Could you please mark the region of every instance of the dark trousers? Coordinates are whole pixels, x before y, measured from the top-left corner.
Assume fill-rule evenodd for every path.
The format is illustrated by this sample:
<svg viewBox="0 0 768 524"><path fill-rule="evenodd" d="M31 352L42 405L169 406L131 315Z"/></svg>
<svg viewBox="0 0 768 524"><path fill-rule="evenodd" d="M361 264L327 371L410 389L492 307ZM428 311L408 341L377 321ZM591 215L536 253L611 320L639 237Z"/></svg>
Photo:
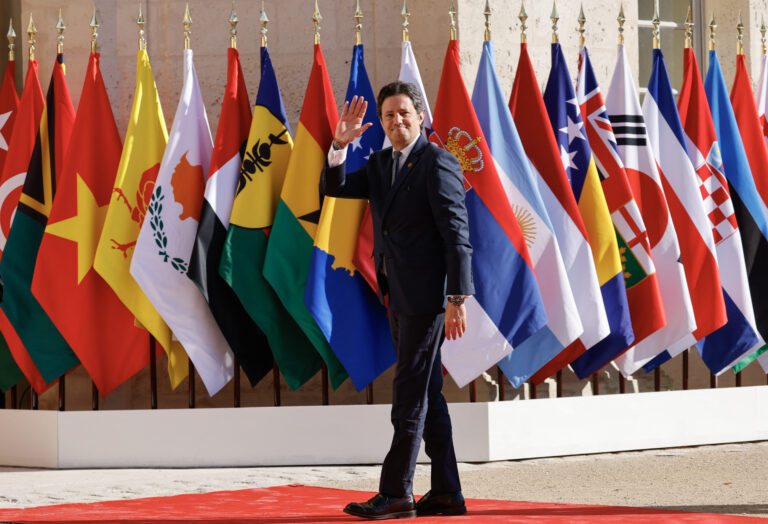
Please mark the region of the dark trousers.
<svg viewBox="0 0 768 524"><path fill-rule="evenodd" d="M390 450L383 463L379 491L390 496L401 497L411 494L417 456L422 438L425 442L425 450L431 461L431 488L434 493L455 493L461 490L452 438L452 429L446 401L442 393L443 375L439 348L444 338L444 314L423 316L406 316L390 310L389 318L397 359L393 389L393 401L391 419L394 429L394 434Z"/></svg>

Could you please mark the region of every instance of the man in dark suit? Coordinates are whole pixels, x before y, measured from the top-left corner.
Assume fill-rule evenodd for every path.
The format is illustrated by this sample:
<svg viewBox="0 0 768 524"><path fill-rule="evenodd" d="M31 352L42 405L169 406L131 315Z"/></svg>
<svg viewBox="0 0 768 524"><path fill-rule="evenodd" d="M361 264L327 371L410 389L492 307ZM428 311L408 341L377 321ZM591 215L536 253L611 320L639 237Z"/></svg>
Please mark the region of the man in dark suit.
<svg viewBox="0 0 768 524"><path fill-rule="evenodd" d="M352 173L345 173L346 147L372 124L362 124L367 107L367 101L356 97L344 106L319 189L327 196L369 199L374 233L374 259L380 296L388 295L390 327L397 356L393 391L392 420L394 434L390 450L383 463L378 494L366 502L348 504L343 511L356 516L379 519L441 514L459 515L466 512L460 485L452 438L451 424L446 402L441 392L443 381L439 348L444 338L454 339L462 336L466 328L465 297L474 293L471 270L471 253L462 170L454 156L427 141L421 133L424 116L424 103L416 85L395 81L383 87L377 97L377 111L385 132L393 146L372 154L365 166ZM431 490L416 503L411 492L417 455L422 438L432 463Z"/></svg>

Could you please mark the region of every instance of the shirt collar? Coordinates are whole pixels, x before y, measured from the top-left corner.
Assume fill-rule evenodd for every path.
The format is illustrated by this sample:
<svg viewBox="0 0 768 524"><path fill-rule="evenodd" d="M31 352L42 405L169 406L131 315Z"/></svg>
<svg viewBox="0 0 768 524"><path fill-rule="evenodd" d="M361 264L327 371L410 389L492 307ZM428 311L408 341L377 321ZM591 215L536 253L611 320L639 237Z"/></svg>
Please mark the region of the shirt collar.
<svg viewBox="0 0 768 524"><path fill-rule="evenodd" d="M420 136L420 134L418 134L414 140L401 150L402 155L401 156L401 160L405 160L407 158L414 147ZM395 150L393 148L393 156Z"/></svg>

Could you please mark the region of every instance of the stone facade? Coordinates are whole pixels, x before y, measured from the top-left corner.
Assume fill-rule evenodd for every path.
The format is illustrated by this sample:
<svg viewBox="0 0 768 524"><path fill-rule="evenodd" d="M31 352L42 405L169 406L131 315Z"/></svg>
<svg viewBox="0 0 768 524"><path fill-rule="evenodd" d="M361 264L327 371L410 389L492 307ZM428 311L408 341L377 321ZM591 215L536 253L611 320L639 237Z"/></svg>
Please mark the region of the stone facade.
<svg viewBox="0 0 768 524"><path fill-rule="evenodd" d="M38 27L37 50L43 90L47 88L56 48L55 26L60 8L67 28L64 39L69 87L74 104L78 104L90 46L89 22L93 5L97 9L102 70L121 134L125 134L135 83L137 41L137 2L110 0L4 0L0 5L0 30L12 15L17 36L17 62L27 64L26 27L31 13ZM269 19L269 47L292 129L296 129L312 60L314 2L310 0L264 0ZM229 41L230 1L188 0L192 20L192 48L211 127L215 134L226 76L226 51ZM147 45L169 129L182 83L183 17L186 0L142 0L146 23ZM374 89L395 78L399 72L402 0L361 0L368 70ZM449 30L448 0L411 0L409 32L430 103L434 106ZM733 79L737 13L741 9L745 26L744 40L754 81L760 66L760 20L766 10L768 0L698 0L698 17L707 21L713 8L717 10L718 48L727 82ZM354 0L320 0L322 46L337 102L344 100L354 35ZM618 2L614 0L584 0L586 39L600 85L606 92L616 60ZM504 90L510 93L519 54L520 26L518 15L521 4L494 0L491 30L496 47L497 69ZM483 14L485 0L456 0L462 72L471 93L479 61L485 26ZM255 100L259 73L259 1L241 0L235 4L238 16L238 46L251 100ZM544 86L550 67L551 3L533 0L526 2L529 49L540 84ZM559 2L559 34L573 79L578 71L578 2ZM149 375L146 369L102 401L105 408L148 408ZM643 0L625 0L625 43L634 73L638 79L638 11ZM67 409L89 409L91 391L88 377L81 368L67 376ZM160 408L187 406L187 383L172 393L164 372L165 358L158 359ZM319 404L321 378L317 376L297 392L289 392L283 383L282 400L285 405ZM242 375L242 405L273 405L273 393L271 376L252 389ZM197 379L197 406L232 406L233 390L232 382L211 400ZM365 392L357 393L349 381L330 394L330 404L365 403ZM691 388L709 387L709 375L695 352L691 352ZM680 389L681 373L680 357L663 367L662 387ZM591 384L578 381L566 370L563 389L566 395L592 394ZM375 402L390 401L392 369L374 383ZM602 394L618 391L617 374L611 367L600 372ZM494 382L477 380L477 400L493 399L499 388ZM765 376L756 363L743 372L744 385L765 384ZM644 375L628 382L627 391L652 391L653 377ZM460 390L447 378L445 395L452 401L468 401L468 387ZM41 397L41 408L56 408L56 387ZM554 396L554 384L551 380L538 388L538 396ZM528 386L516 392L506 385L507 398L528 397ZM734 385L732 373L720 378L720 385ZM23 80L25 66L17 68L18 86ZM5 53L0 53L0 67L5 67ZM702 67L706 67L706 56L698 56Z"/></svg>

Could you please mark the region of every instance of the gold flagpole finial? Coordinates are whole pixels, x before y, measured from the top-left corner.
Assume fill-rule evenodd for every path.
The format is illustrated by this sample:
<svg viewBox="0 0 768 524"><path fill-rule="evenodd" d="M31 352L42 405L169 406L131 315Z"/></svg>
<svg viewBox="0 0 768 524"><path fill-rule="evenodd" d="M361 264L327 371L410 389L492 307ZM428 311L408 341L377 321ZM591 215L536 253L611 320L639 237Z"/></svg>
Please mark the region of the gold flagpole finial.
<svg viewBox="0 0 768 524"><path fill-rule="evenodd" d="M492 14L491 9L489 4L489 0L486 0L485 8L483 13L485 17L485 30L484 37L485 41L491 41L490 20Z"/></svg>
<svg viewBox="0 0 768 524"><path fill-rule="evenodd" d="M235 4L234 0L232 0L232 6L231 13L228 21L230 25L230 48L235 49L237 48L237 26L239 19L236 13L235 8Z"/></svg>
<svg viewBox="0 0 768 524"><path fill-rule="evenodd" d="M619 26L618 30L619 34L618 43L623 46L624 43L624 34L623 36L624 28L624 24L626 20L624 13L623 6L623 2L620 6L619 16L618 14L617 21Z"/></svg>
<svg viewBox="0 0 768 524"><path fill-rule="evenodd" d="M36 38L37 30L33 20L31 12L28 26L27 31L28 36L29 52L29 60L31 61L35 60L35 54Z"/></svg>
<svg viewBox="0 0 768 524"><path fill-rule="evenodd" d="M737 26L737 55L744 55L743 39L743 35L744 25L742 19L741 11L739 11L739 14Z"/></svg>
<svg viewBox="0 0 768 524"><path fill-rule="evenodd" d="M315 44L320 44L320 22L323 18L319 10L318 4L317 0L315 0L315 3L313 17L312 19L314 24L314 40Z"/></svg>
<svg viewBox="0 0 768 524"><path fill-rule="evenodd" d="M449 11L450 21L450 40L456 40L457 38L456 16L457 12L454 0L451 0Z"/></svg>
<svg viewBox="0 0 768 524"><path fill-rule="evenodd" d="M583 2L580 7L580 10L578 18L578 22L579 26L578 31L580 35L579 38L580 46L585 46L585 35L584 37L585 29L585 24L586 20L583 9Z"/></svg>
<svg viewBox="0 0 768 524"><path fill-rule="evenodd" d="M9 22L9 29L7 35L9 52L8 59L10 61L15 61L15 50L14 52L16 34L13 28L12 18Z"/></svg>
<svg viewBox="0 0 768 524"><path fill-rule="evenodd" d="M766 54L766 26L764 20L764 16L761 20L760 33L761 31L761 52L762 54Z"/></svg>
<svg viewBox="0 0 768 524"><path fill-rule="evenodd" d="M521 23L521 43L527 43L526 29L527 31L526 21L528 17L524 7L524 5L521 1L521 8L518 17Z"/></svg>
<svg viewBox="0 0 768 524"><path fill-rule="evenodd" d="M716 50L715 32L717 25L715 18L715 14L713 10L711 19L709 25L710 32L709 47L710 50Z"/></svg>
<svg viewBox="0 0 768 524"><path fill-rule="evenodd" d="M557 23L559 19L559 15L557 11L556 2L557 1L553 1L553 6L552 11L550 17L551 22L552 20L552 43L559 43L558 30Z"/></svg>
<svg viewBox="0 0 768 524"><path fill-rule="evenodd" d="M691 6L689 5L685 22L685 41L684 48L692 48L693 30L694 22L693 24Z"/></svg>
<svg viewBox="0 0 768 524"><path fill-rule="evenodd" d="M89 26L91 29L91 53L98 53L98 46L97 41L99 24L96 15L96 10L94 6L91 20Z"/></svg>
<svg viewBox="0 0 768 524"><path fill-rule="evenodd" d="M139 11L138 16L136 21L139 28L138 32L139 38L139 50L146 50L146 37L144 28L145 20L142 12L142 8L141 1L139 1Z"/></svg>
<svg viewBox="0 0 768 524"><path fill-rule="evenodd" d="M190 37L191 33L191 29L192 21L188 3L187 2L185 9L184 17L182 22L184 35L184 49L187 50L191 49Z"/></svg>
<svg viewBox="0 0 768 524"><path fill-rule="evenodd" d="M402 26L402 34L403 42L409 42L409 33L408 29L409 23L408 18L410 17L410 13L407 8L407 0L403 0L403 7L401 13L403 19Z"/></svg>
<svg viewBox="0 0 768 524"><path fill-rule="evenodd" d="M654 5L654 13L652 21L653 29L652 33L653 35L653 49L660 49L660 20L658 0L655 0Z"/></svg>
<svg viewBox="0 0 768 524"><path fill-rule="evenodd" d="M60 54L64 52L64 32L66 27L62 18L62 12L60 7L59 11L59 15L56 26L57 34L57 53Z"/></svg>
<svg viewBox="0 0 768 524"><path fill-rule="evenodd" d="M262 4L259 22L260 22L261 27L260 31L261 35L261 47L267 47L267 31L268 33L267 25L269 21L264 6L264 2L262 0Z"/></svg>
<svg viewBox="0 0 768 524"><path fill-rule="evenodd" d="M355 25L355 45L362 45L362 20L363 16L362 12L360 8L360 4L359 0L357 0L356 6L356 10L354 15Z"/></svg>

